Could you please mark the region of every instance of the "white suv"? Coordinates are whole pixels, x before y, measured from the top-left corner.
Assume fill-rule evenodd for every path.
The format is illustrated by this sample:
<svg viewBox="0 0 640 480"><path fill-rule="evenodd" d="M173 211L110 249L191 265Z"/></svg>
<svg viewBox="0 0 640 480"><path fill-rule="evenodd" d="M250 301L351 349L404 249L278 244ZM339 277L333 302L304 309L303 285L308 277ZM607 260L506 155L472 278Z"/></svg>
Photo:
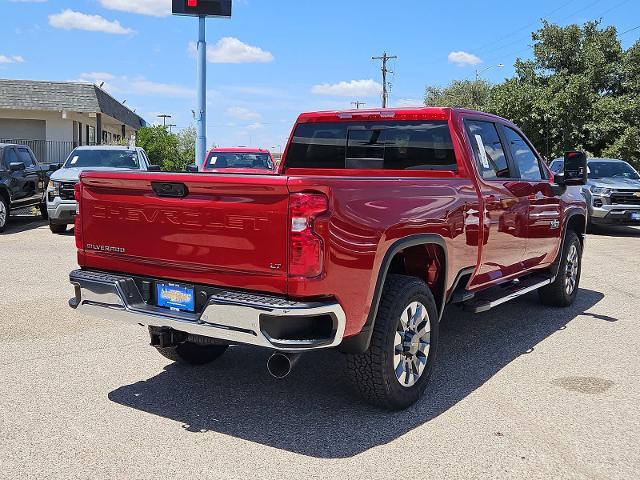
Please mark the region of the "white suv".
<svg viewBox="0 0 640 480"><path fill-rule="evenodd" d="M81 172L89 170L97 171L130 170L148 170L150 165L146 154L142 148L138 147L114 146L83 146L73 150L62 167L51 175L46 194L46 202L50 228L53 233L64 233L68 225L74 223L76 212L76 202L74 198L74 189L79 180Z"/></svg>

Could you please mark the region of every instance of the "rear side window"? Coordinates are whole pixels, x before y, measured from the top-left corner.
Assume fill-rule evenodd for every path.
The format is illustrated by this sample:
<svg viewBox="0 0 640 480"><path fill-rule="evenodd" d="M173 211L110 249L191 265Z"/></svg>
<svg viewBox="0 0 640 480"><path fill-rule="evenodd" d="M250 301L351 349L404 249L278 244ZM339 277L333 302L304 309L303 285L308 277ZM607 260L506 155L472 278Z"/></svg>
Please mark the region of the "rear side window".
<svg viewBox="0 0 640 480"><path fill-rule="evenodd" d="M421 122L393 122L331 123L319 123L299 124L296 128L285 163L288 168L407 170L458 170L448 124L444 121L423 121Z"/></svg>
<svg viewBox="0 0 640 480"><path fill-rule="evenodd" d="M478 169L482 177L486 179L508 178L512 177L509 167L505 152L495 125L491 122L479 121L468 121L467 126L470 139L474 152Z"/></svg>

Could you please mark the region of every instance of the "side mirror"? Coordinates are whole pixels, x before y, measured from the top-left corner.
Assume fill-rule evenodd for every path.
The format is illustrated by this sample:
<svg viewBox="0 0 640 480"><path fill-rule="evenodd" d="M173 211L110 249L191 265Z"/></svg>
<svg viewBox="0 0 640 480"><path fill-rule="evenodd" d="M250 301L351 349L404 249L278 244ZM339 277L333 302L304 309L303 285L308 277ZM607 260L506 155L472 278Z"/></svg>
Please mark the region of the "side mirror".
<svg viewBox="0 0 640 480"><path fill-rule="evenodd" d="M588 180L588 175L587 158L586 153L578 151L565 152L564 159L564 172L563 179L565 185L585 185Z"/></svg>
<svg viewBox="0 0 640 480"><path fill-rule="evenodd" d="M48 167L48 171L53 172L54 172L60 169L61 167L61 165L59 164L50 164Z"/></svg>
<svg viewBox="0 0 640 480"><path fill-rule="evenodd" d="M198 165L194 164L192 164L186 166L186 172L191 173L197 173L199 172L199 168Z"/></svg>
<svg viewBox="0 0 640 480"><path fill-rule="evenodd" d="M13 172L24 171L26 168L24 163L18 162L11 162L9 166L10 171Z"/></svg>
<svg viewBox="0 0 640 480"><path fill-rule="evenodd" d="M161 167L158 165L149 165L147 171L152 172L159 172L161 171Z"/></svg>

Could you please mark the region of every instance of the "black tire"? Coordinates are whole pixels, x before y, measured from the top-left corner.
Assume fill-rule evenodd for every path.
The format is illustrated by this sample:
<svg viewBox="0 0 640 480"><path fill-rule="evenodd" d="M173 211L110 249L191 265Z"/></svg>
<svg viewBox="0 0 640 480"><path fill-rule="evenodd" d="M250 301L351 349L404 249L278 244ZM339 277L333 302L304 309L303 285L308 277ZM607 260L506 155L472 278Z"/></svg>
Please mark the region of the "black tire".
<svg viewBox="0 0 640 480"><path fill-rule="evenodd" d="M407 408L420 399L428 384L435 361L438 342L438 314L434 298L426 283L417 278L400 275L389 275L385 284L377 315L369 349L363 354L348 355L346 363L348 375L359 393L367 402L384 409L399 410ZM394 364L396 333L402 329L400 318L413 302L418 302L425 307L430 325L429 349L426 357L426 364L418 378L412 386L405 386L397 376ZM402 353L399 362L403 361Z"/></svg>
<svg viewBox="0 0 640 480"><path fill-rule="evenodd" d="M48 213L46 203L42 202L39 206L40 213L43 220L48 220Z"/></svg>
<svg viewBox="0 0 640 480"><path fill-rule="evenodd" d="M4 232L4 231L9 220L10 214L10 208L9 203L4 197L1 193L0 196L0 203L2 203L4 216L3 214L3 219L4 220L0 219L0 233Z"/></svg>
<svg viewBox="0 0 640 480"><path fill-rule="evenodd" d="M189 342L185 342L176 346L168 347L155 347L162 356L172 361L190 365L203 365L214 361L224 354L228 347L225 345L202 345Z"/></svg>
<svg viewBox="0 0 640 480"><path fill-rule="evenodd" d="M52 233L57 234L62 234L66 232L67 230L67 225L65 224L55 224L51 223L50 222L49 227Z"/></svg>
<svg viewBox="0 0 640 480"><path fill-rule="evenodd" d="M578 292L581 273L582 259L582 245L578 236L574 231L567 231L565 240L561 255L560 263L557 276L554 282L538 290L541 303L545 305L559 307L569 307L574 301ZM575 272L574 282L572 287L569 292L568 284L568 278L573 277L572 272ZM574 247L577 254L576 262L570 262L569 257L573 255L572 253Z"/></svg>

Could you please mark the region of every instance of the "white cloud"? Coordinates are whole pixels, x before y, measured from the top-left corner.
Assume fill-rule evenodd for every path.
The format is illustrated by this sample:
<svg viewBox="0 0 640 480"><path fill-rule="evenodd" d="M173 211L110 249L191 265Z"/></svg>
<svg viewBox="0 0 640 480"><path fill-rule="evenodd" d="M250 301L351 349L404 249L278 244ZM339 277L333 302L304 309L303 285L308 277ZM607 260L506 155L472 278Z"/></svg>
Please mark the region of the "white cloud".
<svg viewBox="0 0 640 480"><path fill-rule="evenodd" d="M399 99L392 101L392 104L397 107L423 107L424 105L424 101L419 99L407 98L401 98L403 99Z"/></svg>
<svg viewBox="0 0 640 480"><path fill-rule="evenodd" d="M122 26L118 20L110 21L98 15L91 15L85 14L68 9L60 13L49 16L49 24L54 27L69 30L74 29L107 33L112 34L125 35L133 32L133 30Z"/></svg>
<svg viewBox="0 0 640 480"><path fill-rule="evenodd" d="M382 91L382 84L370 79L368 80L361 80L343 81L336 84L330 84L326 83L313 86L311 90L313 94L334 96L353 97L366 97L379 95Z"/></svg>
<svg viewBox="0 0 640 480"><path fill-rule="evenodd" d="M189 98L194 96L195 92L191 89L178 85L151 81L141 76L130 78L126 76L118 76L104 72L82 73L77 81L98 84L105 82L102 88L113 95L125 95L130 94L135 95L146 96L151 95L155 96L174 97Z"/></svg>
<svg viewBox="0 0 640 480"><path fill-rule="evenodd" d="M25 61L23 57L18 55L6 56L8 55L0 55L0 64L2 64L23 63Z"/></svg>
<svg viewBox="0 0 640 480"><path fill-rule="evenodd" d="M261 120L262 116L257 112L256 112L244 107L236 106L227 108L226 113L230 116L237 119L241 120L250 121L256 121Z"/></svg>
<svg viewBox="0 0 640 480"><path fill-rule="evenodd" d="M258 130L264 128L264 125L258 121L247 126L247 129L252 130Z"/></svg>
<svg viewBox="0 0 640 480"><path fill-rule="evenodd" d="M105 8L115 10L140 14L161 17L170 15L172 10L172 0L166 0L99 0L100 4Z"/></svg>
<svg viewBox="0 0 640 480"><path fill-rule="evenodd" d="M274 57L271 53L260 48L246 44L234 37L224 37L213 45L208 46L207 51L207 59L209 63L226 64L257 63L268 63L273 61ZM195 54L197 49L195 42L191 42L188 49L191 54Z"/></svg>
<svg viewBox="0 0 640 480"><path fill-rule="evenodd" d="M461 67L471 65L479 65L483 61L477 56L467 52L461 51L454 51L449 53L448 57L448 61L457 65Z"/></svg>

